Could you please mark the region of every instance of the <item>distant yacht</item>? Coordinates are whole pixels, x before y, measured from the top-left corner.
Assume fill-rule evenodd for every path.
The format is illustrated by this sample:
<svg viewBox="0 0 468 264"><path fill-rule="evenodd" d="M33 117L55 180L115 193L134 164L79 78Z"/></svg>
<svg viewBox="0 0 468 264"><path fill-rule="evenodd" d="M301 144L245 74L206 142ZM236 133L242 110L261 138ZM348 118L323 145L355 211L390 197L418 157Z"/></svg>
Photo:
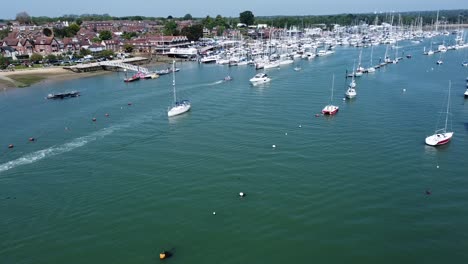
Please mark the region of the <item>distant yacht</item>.
<svg viewBox="0 0 468 264"><path fill-rule="evenodd" d="M334 80L334 74L333 76L332 83L331 96L330 103L327 105L322 109L322 113L328 115L333 115L337 113L339 109L339 107L332 104L333 98Z"/></svg>
<svg viewBox="0 0 468 264"><path fill-rule="evenodd" d="M254 77L249 80L252 84L257 85L255 84L260 84L270 82L271 80L266 73L259 73L254 76Z"/></svg>
<svg viewBox="0 0 468 264"><path fill-rule="evenodd" d="M450 106L450 96L451 82L449 82L448 100L445 115L446 113L445 121L445 125L443 128L439 129L436 130L433 135L426 137L425 142L427 145L434 146L442 145L448 143L451 139L454 133L455 132L448 132L447 129Z"/></svg>
<svg viewBox="0 0 468 264"><path fill-rule="evenodd" d="M171 117L182 114L189 111L191 107L191 103L187 100L177 101L176 91L175 82L175 71L176 73L175 66L175 59L173 62L172 72L173 74L173 89L174 103L172 107L168 110L168 117Z"/></svg>

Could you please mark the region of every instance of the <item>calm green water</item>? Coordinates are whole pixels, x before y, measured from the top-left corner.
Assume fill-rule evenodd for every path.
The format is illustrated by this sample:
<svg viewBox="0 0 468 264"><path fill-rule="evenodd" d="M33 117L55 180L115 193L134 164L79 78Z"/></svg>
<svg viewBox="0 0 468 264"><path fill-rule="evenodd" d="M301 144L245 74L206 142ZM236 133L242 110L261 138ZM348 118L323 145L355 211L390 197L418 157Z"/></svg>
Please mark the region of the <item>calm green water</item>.
<svg viewBox="0 0 468 264"><path fill-rule="evenodd" d="M412 53L414 57L357 79L357 99L343 102L345 68L350 69L358 55L358 49L338 48L335 55L297 62L304 70L294 73L293 65L269 71L273 81L264 87L252 87L248 81L255 73L253 68L183 63L176 79L179 95L192 101L192 112L168 121L166 111L171 101L171 76L125 84L121 73L63 82L45 83L26 89L0 92L0 263L158 263L159 251L172 248L174 255L167 263L462 263L468 262L468 176L467 170L468 128L468 102L463 97L468 70L460 65L467 50L450 51L443 55L445 64L436 66L437 55L430 57L421 55L422 47L404 43L406 53ZM454 137L450 144L436 149L424 145L424 138L435 130L439 111L445 108L448 80L452 80L452 113ZM315 117L329 100L332 74L336 74L334 103L340 106L340 112L333 118ZM82 97L59 101L44 100L47 93L80 90ZM375 64L384 54L384 46L374 49ZM368 66L370 48L363 51L363 65ZM228 83L217 83L228 73L235 79ZM248 194L243 200L238 197L240 191ZM28 142L28 137L37 137L37 142ZM6 149L9 143L15 144L15 149ZM426 188L432 190L432 195L425 195Z"/></svg>

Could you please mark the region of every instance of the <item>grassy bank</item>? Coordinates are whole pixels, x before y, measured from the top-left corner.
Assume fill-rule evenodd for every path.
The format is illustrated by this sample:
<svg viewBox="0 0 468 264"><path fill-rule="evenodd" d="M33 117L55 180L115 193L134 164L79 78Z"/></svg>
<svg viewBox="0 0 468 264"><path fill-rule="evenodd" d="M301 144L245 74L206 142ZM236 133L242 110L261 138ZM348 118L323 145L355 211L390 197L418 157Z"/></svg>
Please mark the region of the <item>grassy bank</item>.
<svg viewBox="0 0 468 264"><path fill-rule="evenodd" d="M27 87L39 82L45 79L45 77L44 76L34 75L22 75L24 76L19 75L17 76L9 76L11 77L9 78L13 80L16 87L21 88Z"/></svg>

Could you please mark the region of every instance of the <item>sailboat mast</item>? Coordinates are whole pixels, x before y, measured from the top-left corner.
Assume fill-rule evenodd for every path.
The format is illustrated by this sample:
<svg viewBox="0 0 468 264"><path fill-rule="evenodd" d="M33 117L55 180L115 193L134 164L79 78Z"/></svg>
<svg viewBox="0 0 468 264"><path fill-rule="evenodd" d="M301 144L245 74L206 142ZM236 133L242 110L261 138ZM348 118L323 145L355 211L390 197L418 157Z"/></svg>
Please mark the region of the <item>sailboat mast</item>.
<svg viewBox="0 0 468 264"><path fill-rule="evenodd" d="M333 73L332 82L332 86L331 99L331 103L333 100L333 96L334 82L335 77Z"/></svg>
<svg viewBox="0 0 468 264"><path fill-rule="evenodd" d="M173 88L174 102L178 101L176 99L175 79L175 60L173 60L172 73L173 71Z"/></svg>
<svg viewBox="0 0 468 264"><path fill-rule="evenodd" d="M450 98L451 82L450 80L449 82L449 84L448 99L446 113L445 127L445 131L443 132L446 132L447 128L448 118L449 112Z"/></svg>

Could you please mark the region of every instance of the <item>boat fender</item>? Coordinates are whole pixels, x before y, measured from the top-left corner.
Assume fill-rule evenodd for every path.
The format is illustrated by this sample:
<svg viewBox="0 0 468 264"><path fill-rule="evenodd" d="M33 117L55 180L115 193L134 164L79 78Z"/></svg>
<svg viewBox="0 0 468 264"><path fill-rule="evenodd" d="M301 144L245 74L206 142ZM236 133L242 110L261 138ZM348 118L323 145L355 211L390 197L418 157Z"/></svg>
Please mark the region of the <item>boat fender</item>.
<svg viewBox="0 0 468 264"><path fill-rule="evenodd" d="M172 253L168 251L164 251L159 254L160 260L163 260L168 258L172 256Z"/></svg>
<svg viewBox="0 0 468 264"><path fill-rule="evenodd" d="M13 144L9 144L8 147L9 149L10 147L10 149L14 147L14 145Z"/></svg>

